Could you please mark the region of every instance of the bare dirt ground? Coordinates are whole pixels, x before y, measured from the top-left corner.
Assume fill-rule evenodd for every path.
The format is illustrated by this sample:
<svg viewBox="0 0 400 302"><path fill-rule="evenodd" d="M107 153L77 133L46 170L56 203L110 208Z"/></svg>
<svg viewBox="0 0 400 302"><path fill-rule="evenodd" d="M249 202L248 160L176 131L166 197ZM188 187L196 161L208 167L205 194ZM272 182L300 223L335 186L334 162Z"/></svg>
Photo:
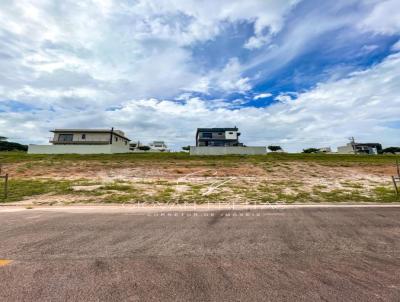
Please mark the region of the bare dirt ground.
<svg viewBox="0 0 400 302"><path fill-rule="evenodd" d="M31 165L24 163L16 163L3 166L11 174L17 177L26 178L47 178L68 179L73 180L87 178L107 181L116 179L129 180L140 178L167 179L214 177L261 177L279 179L299 179L312 177L316 178L320 177L336 179L345 179L350 178L356 180L361 180L365 178L373 180L380 180L384 177L389 177L395 173L395 169L394 165L362 166L346 167L321 165L314 163L291 162L272 164L269 166L265 166L250 164L243 164L225 167L218 166L214 167L206 163L199 162L191 166L167 164L161 165L158 163L146 163L141 165L135 164L103 164L96 162L90 162L80 161L66 166L48 165L39 162Z"/></svg>
<svg viewBox="0 0 400 302"><path fill-rule="evenodd" d="M229 163L204 161L187 162L183 161L177 162L114 162L86 161L58 162L44 161L17 163L10 163L4 166L13 178L24 180L44 180L67 181L71 183L71 192L46 193L23 197L22 204L44 204L108 202L128 203L139 202L173 202L177 203L188 202L229 202L242 203L281 202L368 201L372 202L380 198L390 202L388 195L392 193L390 178L395 172L395 167L389 164L377 165L328 165L312 162L293 161Z"/></svg>

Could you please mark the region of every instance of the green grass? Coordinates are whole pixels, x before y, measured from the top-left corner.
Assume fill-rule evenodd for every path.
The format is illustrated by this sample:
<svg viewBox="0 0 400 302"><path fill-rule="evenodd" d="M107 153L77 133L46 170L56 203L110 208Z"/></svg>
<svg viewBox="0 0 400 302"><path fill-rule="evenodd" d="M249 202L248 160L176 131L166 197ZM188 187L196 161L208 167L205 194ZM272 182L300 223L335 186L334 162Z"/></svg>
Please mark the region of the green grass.
<svg viewBox="0 0 400 302"><path fill-rule="evenodd" d="M186 192L175 191L175 182L170 180L149 181L145 179L135 184L125 181L116 181L106 184L93 191L73 191L71 186L102 184L88 179L74 181L49 179L16 179L11 175L9 190L9 198L4 201L2 181L0 179L0 202L20 201L26 197L49 193L54 194L72 194L91 197L94 202L112 202L119 203L142 202L194 202L199 203L225 201L236 199L250 203L277 202L341 202L345 201L360 202L400 202L400 197L395 196L393 188L389 185L383 186L378 183L364 187L363 184L352 181L344 181L340 183L343 188L331 190L329 186L321 185L314 186L312 190L305 190L303 182L286 180L271 180L267 183L255 185L245 183L237 184L228 183L211 194L207 195L202 194L207 188L207 184L192 184L186 181L179 183L190 187ZM112 168L120 168L132 163L147 165L158 165L162 168L176 168L174 173L183 174L182 167L210 168L217 169L221 167L240 167L244 164L260 167L270 172L281 171L288 172L294 162L306 162L308 167L320 165L348 167L355 166L394 165L396 158L400 159L400 155L376 155L378 156L323 154L272 154L253 156L190 156L186 153L139 153L104 155L31 155L21 152L0 152L0 163L4 164L21 163L17 168L17 172L27 172L41 167L78 166L85 162L101 165ZM322 178L324 174L300 169L311 177ZM202 177L215 175L207 170Z"/></svg>
<svg viewBox="0 0 400 302"><path fill-rule="evenodd" d="M44 194L50 193L59 194L65 194L72 193L72 181L44 180L10 179L8 187L8 198L4 200L4 188L3 183L1 180L0 189L0 202L8 202L19 201L27 197Z"/></svg>
<svg viewBox="0 0 400 302"><path fill-rule="evenodd" d="M376 187L368 190L357 186L349 186L341 189L325 190L329 188L321 186L314 186L311 192L303 191L299 183L281 182L260 185L256 187L236 186L230 187L226 186L227 191L216 191L206 195L202 193L207 189L207 184L188 184L189 190L178 193L172 184L156 185L157 191L151 194L137 188L132 184L117 182L106 184L93 191L75 191L71 187L86 184L91 186L91 182L83 180L76 181L56 180L11 179L9 183L9 197L4 201L3 194L3 186L0 186L0 202L9 202L20 201L27 197L50 193L56 195L75 195L88 196L88 202L119 203L196 203L200 204L204 203L229 202L233 200L240 200L252 204L284 202L284 203L329 202L335 203L344 202L400 202L400 196L395 196L393 188L389 185ZM284 192L287 188L291 189L290 193Z"/></svg>
<svg viewBox="0 0 400 302"><path fill-rule="evenodd" d="M138 191L131 185L124 184L120 184L117 182L115 183L113 183L105 185L100 187L99 190L114 191L119 191L128 192L132 193Z"/></svg>
<svg viewBox="0 0 400 302"><path fill-rule="evenodd" d="M396 158L400 160L400 155L378 155L374 156L364 155L319 154L301 154L303 153L283 154L274 153L263 155L237 155L215 156L191 156L187 153L180 152L178 153L137 153L115 154L102 154L80 155L75 154L53 155L43 155L29 154L22 152L0 152L0 163L33 162L43 162L47 165L55 165L60 162L65 161L98 161L103 164L121 165L127 162L172 162L176 163L185 162L186 165L190 166L190 162L205 162L205 165L212 166L222 165L227 166L243 163L253 163L282 162L284 166L291 167L283 162L293 161L314 162L318 164L337 164L343 166L347 166L355 164L383 164L394 163ZM23 167L29 169L29 166Z"/></svg>

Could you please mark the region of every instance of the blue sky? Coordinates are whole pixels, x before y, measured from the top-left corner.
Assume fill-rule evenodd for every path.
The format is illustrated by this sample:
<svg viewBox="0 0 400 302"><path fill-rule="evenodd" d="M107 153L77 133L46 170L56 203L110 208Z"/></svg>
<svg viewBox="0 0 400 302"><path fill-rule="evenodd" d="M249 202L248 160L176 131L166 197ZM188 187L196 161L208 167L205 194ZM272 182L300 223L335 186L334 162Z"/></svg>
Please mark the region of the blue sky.
<svg viewBox="0 0 400 302"><path fill-rule="evenodd" d="M128 1L106 0L63 1L47 0L5 0L0 3L0 134L25 143L44 143L48 141L50 128L87 127L93 128L116 127L124 130L131 139L143 141L164 140L175 149L192 143L196 127L238 126L242 133L242 140L249 145L281 144L286 150L297 151L307 147L342 146L350 135L361 141L378 141L387 146L400 144L400 8L396 0L343 0L327 1L305 0L249 0L245 1L145 0Z"/></svg>

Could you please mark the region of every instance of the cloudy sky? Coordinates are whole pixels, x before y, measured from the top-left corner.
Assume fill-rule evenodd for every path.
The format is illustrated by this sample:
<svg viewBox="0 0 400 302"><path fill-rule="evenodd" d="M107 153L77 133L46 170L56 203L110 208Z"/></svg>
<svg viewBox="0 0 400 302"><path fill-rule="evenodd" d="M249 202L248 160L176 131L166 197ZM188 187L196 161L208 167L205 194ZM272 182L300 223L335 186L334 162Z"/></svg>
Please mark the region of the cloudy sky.
<svg viewBox="0 0 400 302"><path fill-rule="evenodd" d="M361 141L380 142L387 146L400 144L400 8L399 0L183 0L0 0L0 135L8 136L11 140L27 143L47 143L52 128L113 127L124 130L131 139L143 141L164 140L177 151L183 145L193 144L196 127L227 127L238 126L242 133L242 141L249 145L279 144L292 152L303 148L344 145L350 135Z"/></svg>

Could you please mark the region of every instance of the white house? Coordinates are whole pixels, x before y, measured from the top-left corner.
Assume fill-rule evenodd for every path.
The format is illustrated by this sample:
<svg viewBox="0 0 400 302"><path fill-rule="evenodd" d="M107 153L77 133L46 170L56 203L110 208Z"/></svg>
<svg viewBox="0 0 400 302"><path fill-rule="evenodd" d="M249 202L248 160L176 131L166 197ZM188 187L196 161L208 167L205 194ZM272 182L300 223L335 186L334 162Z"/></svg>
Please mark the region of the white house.
<svg viewBox="0 0 400 302"><path fill-rule="evenodd" d="M170 151L164 141L153 141L153 142L149 144L150 150L153 151L164 152L168 152Z"/></svg>
<svg viewBox="0 0 400 302"><path fill-rule="evenodd" d="M129 153L129 145L130 139L126 137L123 131L112 128L110 129L56 129L49 131L54 133L53 137L50 141L51 145L29 145L28 149L28 153L33 154L98 154Z"/></svg>

